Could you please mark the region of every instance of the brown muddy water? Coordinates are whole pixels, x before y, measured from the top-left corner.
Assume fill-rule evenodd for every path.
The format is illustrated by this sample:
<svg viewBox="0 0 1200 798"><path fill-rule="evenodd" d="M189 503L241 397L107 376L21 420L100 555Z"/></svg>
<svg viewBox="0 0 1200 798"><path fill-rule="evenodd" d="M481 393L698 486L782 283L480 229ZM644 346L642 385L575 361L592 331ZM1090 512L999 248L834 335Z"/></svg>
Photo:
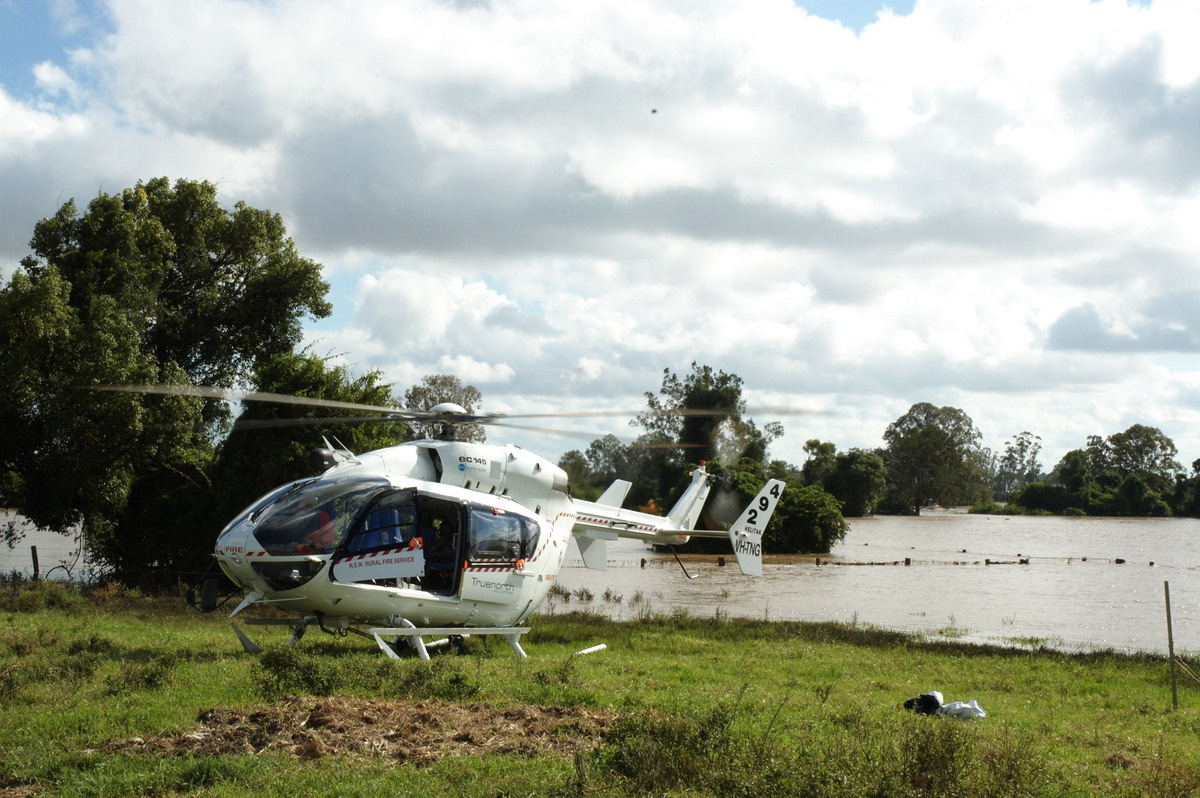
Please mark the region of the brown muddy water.
<svg viewBox="0 0 1200 798"><path fill-rule="evenodd" d="M852 519L846 540L823 558L767 556L762 580L741 575L730 555L724 568L710 555L682 556L692 579L687 579L671 555L654 553L633 542L610 543L608 572L588 571L577 558L569 557L558 581L574 595L543 605L542 613L588 608L627 620L649 612L858 623L976 642L1051 646L1071 650L1106 649L1167 652L1164 582L1169 582L1176 652L1200 652L1200 519L1139 519L982 516L956 512L938 512L920 516ZM580 600L590 590L592 600Z"/></svg>

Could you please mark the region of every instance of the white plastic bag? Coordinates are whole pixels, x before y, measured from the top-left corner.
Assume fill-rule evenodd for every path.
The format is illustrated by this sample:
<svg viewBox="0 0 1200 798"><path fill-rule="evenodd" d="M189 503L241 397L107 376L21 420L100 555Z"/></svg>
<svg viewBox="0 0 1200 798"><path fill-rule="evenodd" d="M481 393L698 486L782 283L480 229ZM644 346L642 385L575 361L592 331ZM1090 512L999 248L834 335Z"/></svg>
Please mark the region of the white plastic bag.
<svg viewBox="0 0 1200 798"><path fill-rule="evenodd" d="M966 720L982 718L986 717L986 713L979 705L974 698L966 702L958 701L944 704L937 710L938 714L961 719Z"/></svg>

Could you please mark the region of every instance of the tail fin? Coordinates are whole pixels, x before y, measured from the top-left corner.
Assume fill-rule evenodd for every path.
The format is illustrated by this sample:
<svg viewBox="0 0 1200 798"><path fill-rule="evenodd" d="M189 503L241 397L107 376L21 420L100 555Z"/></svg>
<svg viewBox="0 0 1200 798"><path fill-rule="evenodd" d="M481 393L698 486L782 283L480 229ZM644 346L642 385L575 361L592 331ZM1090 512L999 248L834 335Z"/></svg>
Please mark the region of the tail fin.
<svg viewBox="0 0 1200 798"><path fill-rule="evenodd" d="M784 482L771 478L728 531L729 537L740 568L745 575L762 576L762 535L784 489Z"/></svg>
<svg viewBox="0 0 1200 798"><path fill-rule="evenodd" d="M668 517L676 529L683 530L689 530L694 529L710 490L709 477L703 465L692 471L692 481L668 513Z"/></svg>
<svg viewBox="0 0 1200 798"><path fill-rule="evenodd" d="M614 481L596 502L598 504L620 508L622 506L626 496L632 484L629 481L619 479Z"/></svg>

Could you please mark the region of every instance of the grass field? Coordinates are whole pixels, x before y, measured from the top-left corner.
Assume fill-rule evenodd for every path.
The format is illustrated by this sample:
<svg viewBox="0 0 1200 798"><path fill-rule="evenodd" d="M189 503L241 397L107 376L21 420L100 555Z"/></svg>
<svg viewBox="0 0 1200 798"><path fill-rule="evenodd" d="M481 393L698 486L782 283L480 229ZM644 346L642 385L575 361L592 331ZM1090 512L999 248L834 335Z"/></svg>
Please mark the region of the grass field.
<svg viewBox="0 0 1200 798"><path fill-rule="evenodd" d="M530 658L521 661L502 641L471 640L466 654L439 653L430 661L386 659L370 640L310 633L295 649L283 645L289 635L280 629L255 630L266 650L256 657L243 653L223 616L193 614L175 597L144 597L112 586L83 595L70 585L8 581L0 589L0 795L456 795L489 796L694 795L730 796L1081 795L1200 795L1200 686L1185 677L1180 683L1180 710L1172 711L1167 662L1162 657L1030 651L939 642L862 626L654 616L623 623L580 612L536 618L524 644ZM937 689L949 700L977 699L989 716L972 721L916 715L901 708L904 699ZM601 642L606 650L582 656L573 653Z"/></svg>

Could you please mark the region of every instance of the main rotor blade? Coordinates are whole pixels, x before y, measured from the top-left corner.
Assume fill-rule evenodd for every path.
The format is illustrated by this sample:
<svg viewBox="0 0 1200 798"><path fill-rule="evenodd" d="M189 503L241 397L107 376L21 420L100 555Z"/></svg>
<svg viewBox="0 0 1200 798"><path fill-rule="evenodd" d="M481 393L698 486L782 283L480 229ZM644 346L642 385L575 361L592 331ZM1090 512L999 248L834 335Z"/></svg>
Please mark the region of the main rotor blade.
<svg viewBox="0 0 1200 798"><path fill-rule="evenodd" d="M599 433L558 428L539 427L505 423L501 421L486 421L486 425L512 429L577 438L583 440L592 441L604 437L604 433ZM511 416L501 416L505 419ZM537 416L522 416L532 418Z"/></svg>
<svg viewBox="0 0 1200 798"><path fill-rule="evenodd" d="M397 408L258 391L246 391L210 386L146 384L144 385L127 385L95 386L96 390L188 396L223 399L231 401L257 401L304 406L396 414L418 419L427 418L440 418L441 414Z"/></svg>
<svg viewBox="0 0 1200 798"><path fill-rule="evenodd" d="M280 428L290 428L312 426L368 424L375 423L404 423L404 419L392 416L358 416L354 417L324 417L260 419L247 419L240 417L233 423L233 430L246 430Z"/></svg>
<svg viewBox="0 0 1200 798"><path fill-rule="evenodd" d="M634 419L641 415L670 415L682 417L717 417L737 415L736 411L725 409L680 408L657 411L637 410L611 410L532 413L477 413L453 414L298 396L260 391L247 391L211 386L152 384L93 386L94 390L202 397L235 401L254 401L385 414L384 418L311 419L278 419L269 424L254 420L239 422L239 426L247 429L271 426L299 426L328 423L371 423L383 421L423 421L458 424L472 423L503 426L502 419L583 418L624 417ZM816 415L824 412L798 408L778 407L746 408L740 415ZM585 433L529 427L534 431L581 436Z"/></svg>
<svg viewBox="0 0 1200 798"><path fill-rule="evenodd" d="M738 415L734 411L726 409L678 408L658 411L638 410L583 411L573 412L529 413L530 414L508 413L480 414L480 418L501 418L508 419L527 418L620 417L635 418L641 415L671 415L684 417L725 416ZM775 407L750 407L739 414L749 416L758 413L772 415L820 415L826 412L801 408Z"/></svg>

